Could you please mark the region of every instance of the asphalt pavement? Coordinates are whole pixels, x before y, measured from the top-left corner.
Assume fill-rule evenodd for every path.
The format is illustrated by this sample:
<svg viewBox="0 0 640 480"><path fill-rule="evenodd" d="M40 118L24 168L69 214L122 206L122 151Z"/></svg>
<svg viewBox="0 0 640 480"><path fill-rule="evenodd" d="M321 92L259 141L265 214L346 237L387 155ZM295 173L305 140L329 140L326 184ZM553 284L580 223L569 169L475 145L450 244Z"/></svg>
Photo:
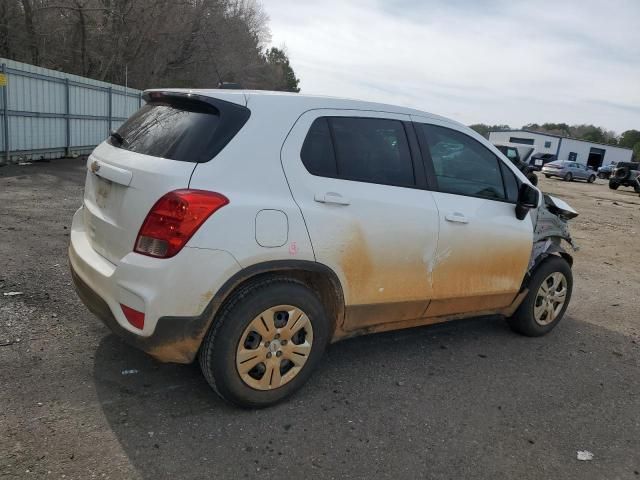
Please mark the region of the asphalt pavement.
<svg viewBox="0 0 640 480"><path fill-rule="evenodd" d="M547 337L532 339L513 334L501 318L484 318L356 338L331 345L323 363L305 387L291 399L275 407L258 411L239 410L222 402L208 386L196 365L162 365L114 337L76 298L67 266L68 231L74 210L81 204L85 162L78 159L0 168L0 478L130 479L270 478L517 479L640 479L640 346L634 337L587 322L568 311L564 321ZM577 460L579 450L593 453L592 461Z"/></svg>

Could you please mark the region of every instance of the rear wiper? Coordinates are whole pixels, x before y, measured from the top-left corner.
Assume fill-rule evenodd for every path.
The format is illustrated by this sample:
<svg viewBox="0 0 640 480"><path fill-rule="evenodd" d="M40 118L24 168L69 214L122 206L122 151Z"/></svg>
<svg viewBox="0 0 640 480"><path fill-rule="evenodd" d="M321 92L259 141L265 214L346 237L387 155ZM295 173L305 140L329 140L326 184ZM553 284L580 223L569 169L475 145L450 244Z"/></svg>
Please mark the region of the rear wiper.
<svg viewBox="0 0 640 480"><path fill-rule="evenodd" d="M125 142L124 138L117 132L116 131L112 131L109 136L118 142L118 145L123 145Z"/></svg>

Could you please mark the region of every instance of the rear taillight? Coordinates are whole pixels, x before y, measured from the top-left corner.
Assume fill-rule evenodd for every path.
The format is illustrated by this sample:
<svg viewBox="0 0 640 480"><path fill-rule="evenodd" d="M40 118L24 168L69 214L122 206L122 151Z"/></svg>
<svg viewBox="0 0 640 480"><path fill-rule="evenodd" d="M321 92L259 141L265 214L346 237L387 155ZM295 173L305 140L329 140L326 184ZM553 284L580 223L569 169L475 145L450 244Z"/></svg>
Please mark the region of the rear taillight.
<svg viewBox="0 0 640 480"><path fill-rule="evenodd" d="M199 190L184 189L169 192L157 201L148 214L137 236L134 251L141 254L159 258L169 258L175 256L184 246L201 225L217 210L230 202L226 197L218 193Z"/></svg>

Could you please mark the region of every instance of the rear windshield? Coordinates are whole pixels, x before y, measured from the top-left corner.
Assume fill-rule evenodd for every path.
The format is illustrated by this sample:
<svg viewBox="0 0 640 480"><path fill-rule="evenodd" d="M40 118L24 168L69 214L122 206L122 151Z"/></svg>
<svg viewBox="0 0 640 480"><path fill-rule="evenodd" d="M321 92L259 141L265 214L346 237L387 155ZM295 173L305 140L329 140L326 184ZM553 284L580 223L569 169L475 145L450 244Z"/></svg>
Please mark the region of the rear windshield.
<svg viewBox="0 0 640 480"><path fill-rule="evenodd" d="M143 106L120 127L108 140L111 145L137 153L174 160L192 162L206 162L215 156L218 142L215 133L220 123L220 116L218 110L213 106L200 102L194 102L182 100L173 100L169 103L165 101L153 101Z"/></svg>

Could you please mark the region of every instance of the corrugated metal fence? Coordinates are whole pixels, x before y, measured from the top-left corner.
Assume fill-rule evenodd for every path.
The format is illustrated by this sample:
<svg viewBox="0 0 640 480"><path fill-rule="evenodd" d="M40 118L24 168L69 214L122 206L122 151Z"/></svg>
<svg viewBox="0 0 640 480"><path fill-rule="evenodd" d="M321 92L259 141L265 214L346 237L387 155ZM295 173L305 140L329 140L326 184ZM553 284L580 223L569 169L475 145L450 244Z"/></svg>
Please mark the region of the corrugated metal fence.
<svg viewBox="0 0 640 480"><path fill-rule="evenodd" d="M30 159L57 158L66 155L88 153L99 143L107 137L111 129L115 129L142 104L141 91L120 86L0 58L0 100L0 164Z"/></svg>

